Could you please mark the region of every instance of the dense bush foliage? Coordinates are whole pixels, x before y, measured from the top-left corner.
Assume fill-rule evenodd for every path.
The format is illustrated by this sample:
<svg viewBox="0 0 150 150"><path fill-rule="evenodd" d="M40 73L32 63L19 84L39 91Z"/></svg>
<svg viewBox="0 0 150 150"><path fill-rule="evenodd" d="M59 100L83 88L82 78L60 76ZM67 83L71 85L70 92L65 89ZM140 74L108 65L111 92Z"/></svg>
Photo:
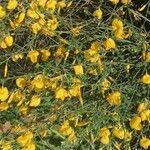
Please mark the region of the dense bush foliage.
<svg viewBox="0 0 150 150"><path fill-rule="evenodd" d="M109 150L113 149L120 150L137 150L150 148L150 27L150 1L130 0L23 0L1 0L0 3L0 109L0 149L5 150L33 150L37 149L42 150L82 150L91 149L96 150L100 149Z"/></svg>

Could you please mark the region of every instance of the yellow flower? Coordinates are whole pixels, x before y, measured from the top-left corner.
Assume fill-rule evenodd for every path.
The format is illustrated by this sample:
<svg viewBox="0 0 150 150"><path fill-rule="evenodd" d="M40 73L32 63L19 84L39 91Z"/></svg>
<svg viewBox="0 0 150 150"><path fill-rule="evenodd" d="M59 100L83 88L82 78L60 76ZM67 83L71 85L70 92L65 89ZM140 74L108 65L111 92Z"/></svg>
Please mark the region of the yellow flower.
<svg viewBox="0 0 150 150"><path fill-rule="evenodd" d="M38 5L42 7L45 7L47 0L44 0L40 1L42 0L37 0Z"/></svg>
<svg viewBox="0 0 150 150"><path fill-rule="evenodd" d="M79 85L74 85L69 91L70 95L75 97L79 97L77 96L81 95L81 89L80 91L81 86Z"/></svg>
<svg viewBox="0 0 150 150"><path fill-rule="evenodd" d="M36 50L31 50L30 52L29 50L27 57L28 55L28 57L32 63L36 63L38 60L39 52Z"/></svg>
<svg viewBox="0 0 150 150"><path fill-rule="evenodd" d="M7 46L5 42L3 41L1 41L0 44L0 48L4 49L8 47Z"/></svg>
<svg viewBox="0 0 150 150"><path fill-rule="evenodd" d="M109 141L110 132L108 128L104 127L100 129L99 134L100 142L103 144L108 144L110 140Z"/></svg>
<svg viewBox="0 0 150 150"><path fill-rule="evenodd" d="M51 55L51 52L48 50L42 49L44 50L39 51L43 54L42 55L41 57L42 61L47 61Z"/></svg>
<svg viewBox="0 0 150 150"><path fill-rule="evenodd" d="M25 95L20 91L15 91L17 92L13 92L10 97L12 98L10 99L9 97L9 102L10 100L9 104L12 100L14 102L18 102L22 101L25 97Z"/></svg>
<svg viewBox="0 0 150 150"><path fill-rule="evenodd" d="M39 106L41 102L41 98L37 95L33 95L35 96L31 96L33 97L31 98L29 106L34 107L35 107Z"/></svg>
<svg viewBox="0 0 150 150"><path fill-rule="evenodd" d="M129 123L131 128L135 130L141 130L142 127L141 122L142 121L140 117L139 116L135 116L132 118L131 119Z"/></svg>
<svg viewBox="0 0 150 150"><path fill-rule="evenodd" d="M12 150L11 143L10 142L9 142L2 143L2 147L1 145L2 150Z"/></svg>
<svg viewBox="0 0 150 150"><path fill-rule="evenodd" d="M8 87L0 87L0 101L4 101L8 98L9 94L9 92L7 88Z"/></svg>
<svg viewBox="0 0 150 150"><path fill-rule="evenodd" d="M115 49L116 47L115 41L113 39L109 38L104 42L104 46L106 50Z"/></svg>
<svg viewBox="0 0 150 150"><path fill-rule="evenodd" d="M148 52L144 52L143 54L143 58L146 62L150 62L150 51Z"/></svg>
<svg viewBox="0 0 150 150"><path fill-rule="evenodd" d="M19 24L22 23L25 18L25 14L26 16L25 12L20 13L17 17L16 16L15 22Z"/></svg>
<svg viewBox="0 0 150 150"><path fill-rule="evenodd" d="M9 107L8 103L4 102L0 102L0 111L6 111Z"/></svg>
<svg viewBox="0 0 150 150"><path fill-rule="evenodd" d="M6 12L2 6L0 4L0 19L4 18L6 16Z"/></svg>
<svg viewBox="0 0 150 150"><path fill-rule="evenodd" d="M131 0L121 0L122 5L123 4L127 4L131 3Z"/></svg>
<svg viewBox="0 0 150 150"><path fill-rule="evenodd" d="M65 47L63 46L61 46L57 48L55 54L53 55L57 58L56 59L60 60L66 56L66 52L67 52Z"/></svg>
<svg viewBox="0 0 150 150"><path fill-rule="evenodd" d="M17 62L17 61L22 59L23 58L23 54L19 53L18 54L14 54L11 56L12 60L12 61Z"/></svg>
<svg viewBox="0 0 150 150"><path fill-rule="evenodd" d="M57 76L49 79L45 82L47 89L48 87L51 91L55 91L58 85L58 83L61 79L62 81L62 75L59 75L61 76Z"/></svg>
<svg viewBox="0 0 150 150"><path fill-rule="evenodd" d="M56 0L48 0L45 7L48 9L49 9L53 12L55 10L57 2Z"/></svg>
<svg viewBox="0 0 150 150"><path fill-rule="evenodd" d="M91 49L86 50L84 52L84 56L86 60L92 62L90 63L98 62L100 56L97 50Z"/></svg>
<svg viewBox="0 0 150 150"><path fill-rule="evenodd" d="M125 135L125 130L119 127L114 127L112 130L113 135L118 138L120 139L124 139Z"/></svg>
<svg viewBox="0 0 150 150"><path fill-rule="evenodd" d="M83 101L81 93L81 86L83 85L79 84L74 84L70 90L69 91L70 96L77 97L78 97L81 104L82 105L83 105Z"/></svg>
<svg viewBox="0 0 150 150"><path fill-rule="evenodd" d="M19 144L23 147L27 146L31 143L33 136L32 132L31 131L27 131L27 132L17 138L17 143Z"/></svg>
<svg viewBox="0 0 150 150"><path fill-rule="evenodd" d="M60 100L64 101L66 97L67 98L69 96L68 92L63 88L62 87L58 87L55 91L55 97L56 99L60 99Z"/></svg>
<svg viewBox="0 0 150 150"><path fill-rule="evenodd" d="M84 74L83 71L83 66L81 65L77 65L73 67L76 75L83 75Z"/></svg>
<svg viewBox="0 0 150 150"><path fill-rule="evenodd" d="M125 131L124 139L126 139L126 141L130 141L132 138L132 133L127 131Z"/></svg>
<svg viewBox="0 0 150 150"><path fill-rule="evenodd" d="M102 10L100 8L98 9L93 12L93 16L96 17L98 18L96 19L101 19L103 14Z"/></svg>
<svg viewBox="0 0 150 150"><path fill-rule="evenodd" d="M110 105L115 106L116 105L120 105L121 103L121 93L119 91L115 91L113 92L109 95L107 97L107 101L108 101Z"/></svg>
<svg viewBox="0 0 150 150"><path fill-rule="evenodd" d="M13 42L13 37L11 36L6 36L4 40L4 41L8 47L12 46Z"/></svg>
<svg viewBox="0 0 150 150"><path fill-rule="evenodd" d="M140 114L141 119L142 121L146 121L146 120L150 121L150 110L148 108L147 110L143 110Z"/></svg>
<svg viewBox="0 0 150 150"><path fill-rule="evenodd" d="M27 115L28 109L29 108L25 105L23 105L19 108L19 112L24 115Z"/></svg>
<svg viewBox="0 0 150 150"><path fill-rule="evenodd" d="M15 0L9 0L7 7L7 9L12 10L13 10L18 6L18 2Z"/></svg>
<svg viewBox="0 0 150 150"><path fill-rule="evenodd" d="M34 34L37 34L42 28L42 26L37 22L32 24L31 25L31 29Z"/></svg>
<svg viewBox="0 0 150 150"><path fill-rule="evenodd" d="M67 137L69 141L70 140L71 142L75 142L76 141L76 137L75 133L73 129L70 125L68 120L66 120L66 122L65 120L59 128L59 131L62 135Z"/></svg>
<svg viewBox="0 0 150 150"><path fill-rule="evenodd" d="M27 12L27 16L33 18L34 19L38 19L39 18L39 14L34 10L32 9L28 9Z"/></svg>
<svg viewBox="0 0 150 150"><path fill-rule="evenodd" d="M125 35L123 29L118 29L114 31L116 32L114 33L115 37L119 39L123 39L127 37Z"/></svg>
<svg viewBox="0 0 150 150"><path fill-rule="evenodd" d="M150 84L150 76L147 72L145 75L144 74L141 80L144 84Z"/></svg>
<svg viewBox="0 0 150 150"><path fill-rule="evenodd" d="M119 0L108 0L111 2L115 5L119 3Z"/></svg>
<svg viewBox="0 0 150 150"><path fill-rule="evenodd" d="M36 148L34 143L30 142L27 146L22 148L22 150L35 150Z"/></svg>
<svg viewBox="0 0 150 150"><path fill-rule="evenodd" d="M107 91L109 88L111 84L107 79L104 79L100 85L100 90L102 93L102 94L106 93L104 92Z"/></svg>
<svg viewBox="0 0 150 150"><path fill-rule="evenodd" d="M20 88L24 88L26 86L27 80L25 78L21 77L19 78L17 78L16 81L16 85Z"/></svg>
<svg viewBox="0 0 150 150"><path fill-rule="evenodd" d="M104 136L100 138L100 142L103 144L109 144L109 140L110 142L109 137L110 136Z"/></svg>
<svg viewBox="0 0 150 150"><path fill-rule="evenodd" d="M62 0L58 2L57 3L56 7L58 8L58 14L62 8L66 7L66 5L65 0Z"/></svg>
<svg viewBox="0 0 150 150"><path fill-rule="evenodd" d="M139 104L137 109L138 113L140 113L145 110L146 110L146 109L148 105L147 101L144 102Z"/></svg>
<svg viewBox="0 0 150 150"><path fill-rule="evenodd" d="M95 41L91 43L90 49L95 50L93 51L98 51L100 48L100 42L96 41Z"/></svg>
<svg viewBox="0 0 150 150"><path fill-rule="evenodd" d="M12 21L10 21L10 23L11 27L15 29L17 27L24 21L25 17L25 13L23 12L21 13L15 17L16 18Z"/></svg>
<svg viewBox="0 0 150 150"><path fill-rule="evenodd" d="M37 92L42 90L45 86L45 80L43 75L39 74L40 75L35 76L33 80L31 82L31 89L36 91Z"/></svg>
<svg viewBox="0 0 150 150"><path fill-rule="evenodd" d="M48 29L52 30L52 31L56 30L58 26L58 22L56 17L52 17L54 18L48 20L47 23Z"/></svg>
<svg viewBox="0 0 150 150"><path fill-rule="evenodd" d="M150 145L150 139L146 137L142 137L142 139L140 139L140 146L145 149L149 149L148 148Z"/></svg>
<svg viewBox="0 0 150 150"><path fill-rule="evenodd" d="M114 31L121 29L123 30L123 22L120 20L115 18L112 22L112 27Z"/></svg>
<svg viewBox="0 0 150 150"><path fill-rule="evenodd" d="M97 41L95 41L91 43L90 49L84 51L84 56L87 61L94 62L98 62L100 58L99 51L100 47L100 43Z"/></svg>
<svg viewBox="0 0 150 150"><path fill-rule="evenodd" d="M57 2L57 6L58 8L62 8L66 7L66 5L65 0L60 0L62 1Z"/></svg>
<svg viewBox="0 0 150 150"><path fill-rule="evenodd" d="M100 129L99 133L99 137L108 136L110 136L110 132L108 128L104 127Z"/></svg>
<svg viewBox="0 0 150 150"><path fill-rule="evenodd" d="M73 28L71 28L71 33L72 33L74 37L79 35L81 31L82 26L77 26Z"/></svg>
<svg viewBox="0 0 150 150"><path fill-rule="evenodd" d="M121 39L127 38L129 35L130 34L125 35L124 33L123 22L120 20L115 18L112 22L112 28L114 32L116 38Z"/></svg>

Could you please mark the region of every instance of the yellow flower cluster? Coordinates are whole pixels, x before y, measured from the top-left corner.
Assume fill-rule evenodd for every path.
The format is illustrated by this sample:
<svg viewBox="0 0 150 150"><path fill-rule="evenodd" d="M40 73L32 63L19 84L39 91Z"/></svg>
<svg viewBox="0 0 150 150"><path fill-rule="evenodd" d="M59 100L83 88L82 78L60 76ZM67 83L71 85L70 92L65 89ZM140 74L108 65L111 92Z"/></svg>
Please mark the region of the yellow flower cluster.
<svg viewBox="0 0 150 150"><path fill-rule="evenodd" d="M14 17L16 18L12 21L10 19L10 24L13 29L17 28L20 24L21 26L21 22L22 24L25 18L25 14L26 16L25 12L21 12L21 13Z"/></svg>
<svg viewBox="0 0 150 150"><path fill-rule="evenodd" d="M148 51L143 53L143 58L146 62L150 62L150 52Z"/></svg>
<svg viewBox="0 0 150 150"><path fill-rule="evenodd" d="M113 18L112 24L112 28L114 32L115 37L118 39L125 39L129 37L131 35L132 35L131 31L129 30L128 34L125 34L124 31L124 27L123 22L119 19L115 18L114 20Z"/></svg>
<svg viewBox="0 0 150 150"><path fill-rule="evenodd" d="M108 128L104 127L100 129L99 134L100 142L103 144L108 144L110 140L109 141L110 132Z"/></svg>
<svg viewBox="0 0 150 150"><path fill-rule="evenodd" d="M116 47L115 41L113 39L109 38L104 42L104 46L106 50L115 49Z"/></svg>
<svg viewBox="0 0 150 150"><path fill-rule="evenodd" d="M48 61L49 57L50 59L51 54L50 50L44 49L38 51L36 50L30 50L27 55L27 56L32 63L37 63L39 59L38 59L40 55L40 59L43 61ZM12 55L12 59L15 63L16 62L20 60L23 59L23 54L21 53L17 53L19 54L14 54Z"/></svg>
<svg viewBox="0 0 150 150"><path fill-rule="evenodd" d="M150 82L150 76L147 72L146 74L142 76L141 80L144 84L148 84L149 86Z"/></svg>
<svg viewBox="0 0 150 150"><path fill-rule="evenodd" d="M147 148L150 147L150 139L146 137L142 137L142 139L140 139L140 146L145 149L149 149Z"/></svg>
<svg viewBox="0 0 150 150"><path fill-rule="evenodd" d="M6 16L6 12L2 6L0 4L0 19L4 18Z"/></svg>
<svg viewBox="0 0 150 150"><path fill-rule="evenodd" d="M114 19L112 22L112 28L114 32L116 38L120 39L124 39L124 35L123 22L122 21L118 19Z"/></svg>
<svg viewBox="0 0 150 150"><path fill-rule="evenodd" d="M68 140L72 142L75 142L77 139L77 137L76 137L74 129L71 127L68 120L66 120L66 122L65 120L59 128L59 131L63 136L67 137Z"/></svg>
<svg viewBox="0 0 150 150"><path fill-rule="evenodd" d="M135 141L138 135L138 146L144 149L149 149L150 145L150 139L146 128L150 123L150 112L149 101L140 102L135 115L131 109L126 117L120 116L130 108L123 106L127 104L133 93L133 99L146 97L149 92L150 79L149 68L150 57L148 35L142 31L138 34L137 28L134 29L126 19L122 20L129 5L127 4L132 4L131 0L110 0L101 2L86 0L88 1L58 0L28 0L24 1L18 0L2 0L0 6L0 56L0 111L1 115L0 130L1 137L0 144L0 149L5 150L11 150L19 147L23 150L35 150L40 141L43 138L51 144L51 140L48 140L50 134L49 125L53 128L58 129L58 132L52 129L52 133L64 139L71 141L71 146L74 150L73 144L79 139L78 144L87 144L91 142L94 149L95 147L95 141L99 141L105 149L109 149L112 145L117 149L132 149L130 141ZM132 10L133 5L130 5L130 13L133 13L133 18L136 17L136 12ZM148 4L144 4L138 11L144 11ZM132 110L134 102L130 101ZM140 41L135 43L137 36ZM26 125L26 127L20 127L20 124ZM141 19L148 19L140 15ZM62 142L62 149L66 145ZM40 136L38 142L36 136ZM14 122L19 125L13 126ZM12 117L17 113L17 117ZM10 124L5 123L5 119ZM139 72L145 73L139 75ZM94 135L96 130L98 134ZM110 9L109 13L106 8ZM133 35L130 27L132 27ZM103 127L99 129L103 123ZM141 132L142 134L136 135Z"/></svg>
<svg viewBox="0 0 150 150"><path fill-rule="evenodd" d="M104 97L105 95L105 93L109 88L111 84L111 83L108 79L104 79L100 85L100 92L101 92Z"/></svg>
<svg viewBox="0 0 150 150"><path fill-rule="evenodd" d="M35 150L35 144L33 142L33 133L30 131L27 132L23 134L17 138L17 143L21 145L19 146L21 146L23 150Z"/></svg>
<svg viewBox="0 0 150 150"><path fill-rule="evenodd" d="M55 0L43 0L42 2L38 0L32 1L30 1L28 9L19 7L19 2L16 0L9 0L7 5L7 9L10 11L14 10L15 9L20 9L20 13L16 15L13 19L10 20L10 26L14 29L15 29L21 25L23 25L23 22L27 22L29 18L32 19L32 20L28 26L34 34L36 34L40 32L46 35L52 36L56 33L54 32L57 28L59 23L58 22L56 15L54 15L54 13L57 9L58 13L59 13L61 9L64 9L65 7L69 7L71 4L65 2L65 0L62 0L58 2ZM0 8L0 19L4 18L6 16L6 12L4 8L1 5ZM45 17L45 13L46 12L49 12L50 17L48 18ZM42 11L41 13L41 8L45 10L44 14ZM27 23L24 23L25 24Z"/></svg>
<svg viewBox="0 0 150 150"><path fill-rule="evenodd" d="M0 110L3 111L8 109L8 104L12 103L16 103L19 108L19 112L25 115L27 115L28 110L29 106L30 108L37 107L40 105L41 101L40 92L47 90L51 90L54 94L55 99L58 100L64 101L67 98L75 97L78 98L81 104L82 105L83 105L83 101L82 97L81 90L82 85L80 80L75 78L75 79L72 80L72 86L67 90L63 87L58 84L58 80L62 80L62 76L59 76L51 78L45 76L41 74L37 75L32 79L29 79L25 77L20 77L16 79L16 84L19 89L14 92L11 92L9 97L9 92L7 88L5 87L1 87L0 92L0 100L2 101L0 107L1 105ZM31 96L31 98L27 100L26 96L27 95L20 90L24 90L32 92L32 91L36 92L35 94ZM6 102L4 101L9 100Z"/></svg>
<svg viewBox="0 0 150 150"><path fill-rule="evenodd" d="M148 102L146 101L140 104L139 105L137 109L138 113L138 115L131 118L130 122L129 123L131 128L135 130L141 130L142 128L142 122L148 121L149 123L150 121L150 111L148 108L147 110L148 104Z"/></svg>
<svg viewBox="0 0 150 150"><path fill-rule="evenodd" d="M0 43L0 47L1 49L5 49L12 46L13 42L13 37L10 35L6 36Z"/></svg>
<svg viewBox="0 0 150 150"><path fill-rule="evenodd" d="M114 126L116 127L112 127L114 128L110 127L111 128L113 129L110 129L106 127L101 128L99 132L99 138L101 143L104 144L109 144L110 140L111 133L112 131L112 135L117 138L121 140L123 140L130 141L132 138L132 134L125 129L124 129L120 126Z"/></svg>
<svg viewBox="0 0 150 150"><path fill-rule="evenodd" d="M8 2L6 8L10 11L14 10L18 5L18 4L17 0L8 0ZM6 11L3 7L3 6L0 5L0 19L3 19L6 15Z"/></svg>
<svg viewBox="0 0 150 150"><path fill-rule="evenodd" d="M93 12L93 16L100 20L102 17L103 13L101 9L99 8Z"/></svg>
<svg viewBox="0 0 150 150"><path fill-rule="evenodd" d="M9 107L7 102L5 101L7 100L9 96L9 92L7 88L8 87L1 87L0 90L0 111L6 111L8 108Z"/></svg>
<svg viewBox="0 0 150 150"><path fill-rule="evenodd" d="M129 141L130 141L132 137L131 133L121 127L114 127L112 130L113 135L117 138L119 139L123 139Z"/></svg>
<svg viewBox="0 0 150 150"><path fill-rule="evenodd" d="M84 56L85 60L90 62L94 64L95 64L96 62L97 66L95 69L101 72L104 70L104 66L102 62L101 57L99 53L100 49L100 43L98 41L94 41L93 43L92 41L90 48L84 51ZM94 74L97 74L95 72L94 70ZM93 72L92 73L93 75Z"/></svg>
<svg viewBox="0 0 150 150"><path fill-rule="evenodd" d="M116 106L121 104L121 93L118 91L113 91L112 93L108 95L106 99L109 103L111 106Z"/></svg>

